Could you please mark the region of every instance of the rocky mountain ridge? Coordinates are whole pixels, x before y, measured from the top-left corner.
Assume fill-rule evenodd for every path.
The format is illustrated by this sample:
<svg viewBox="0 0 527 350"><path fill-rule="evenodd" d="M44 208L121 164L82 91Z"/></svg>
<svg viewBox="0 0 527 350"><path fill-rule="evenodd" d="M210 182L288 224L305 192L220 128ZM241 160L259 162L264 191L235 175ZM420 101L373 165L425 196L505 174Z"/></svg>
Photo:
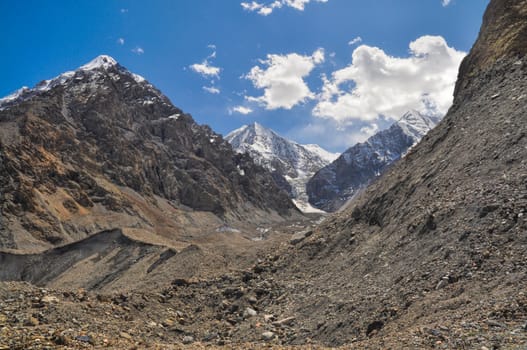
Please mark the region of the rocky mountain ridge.
<svg viewBox="0 0 527 350"><path fill-rule="evenodd" d="M143 78L128 71L109 56L101 56L76 70L42 82L33 89L25 89L0 101L0 192L2 199L0 230L0 247L16 249L46 248L58 244L74 241L101 230L122 227L140 228L166 236L188 234L192 227L223 224L242 220L248 216L259 221L281 221L280 216L287 216L296 210L286 194L276 188L270 174L246 156L234 153L230 145L208 127L197 125L190 115L173 106L165 96ZM207 216L193 225L184 224L195 215Z"/></svg>
<svg viewBox="0 0 527 350"><path fill-rule="evenodd" d="M315 210L309 205L306 193L306 183L314 173L334 160L338 155L327 151L316 145L302 145L281 136L272 130L256 123L246 125L229 133L225 138L233 147L235 151L241 154L248 153L257 163L272 172L277 183L284 189L288 191L298 207L305 212Z"/></svg>
<svg viewBox="0 0 527 350"><path fill-rule="evenodd" d="M417 111L409 111L390 127L377 133L364 142L352 146L330 164L321 169L307 182L306 189L310 204L317 208L331 212L336 211L371 182L378 177L394 162L399 159L429 131L440 121L440 117L433 115L425 115Z"/></svg>
<svg viewBox="0 0 527 350"><path fill-rule="evenodd" d="M171 256L149 245L153 254L140 261L134 276L144 276L151 267L156 275L152 279L165 284L132 291L68 289L38 288L25 283L0 282L0 346L7 348L79 347L148 348L205 348L224 347L246 349L271 348L296 348L392 349L523 349L527 343L527 267L525 256L527 249L527 133L525 119L527 112L527 55L516 50L527 37L527 32L519 31L496 59L483 66L468 64L495 43L485 42L489 36L499 38L501 28L526 28L527 3L523 0L491 0L478 41L460 72L454 104L445 118L402 158L366 189L344 210L334 214L316 227L289 226L299 230L288 243L278 242L251 264L215 276L179 278L172 270L193 256L184 270L192 269L197 262L218 265L222 260L209 261L204 255L194 256L195 246ZM121 262L110 249L74 267L81 270L103 260L118 266ZM109 236L137 254L142 250L119 231L111 231ZM102 245L113 247L117 243L110 239Z"/></svg>

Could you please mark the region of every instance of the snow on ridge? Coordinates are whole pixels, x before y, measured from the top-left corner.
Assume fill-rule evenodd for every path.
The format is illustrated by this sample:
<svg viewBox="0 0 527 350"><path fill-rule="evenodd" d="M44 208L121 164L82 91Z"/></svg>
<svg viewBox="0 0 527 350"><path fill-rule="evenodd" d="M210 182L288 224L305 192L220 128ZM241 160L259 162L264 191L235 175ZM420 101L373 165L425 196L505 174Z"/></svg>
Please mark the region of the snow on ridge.
<svg viewBox="0 0 527 350"><path fill-rule="evenodd" d="M115 67L122 73L127 75L140 84L146 84L148 87L153 88L153 86L147 82L145 78L129 71L123 67L113 58L107 55L100 55L95 58L86 64L73 71L67 71L51 79L41 81L36 85L33 88L23 87L11 94L0 99L0 111L10 107L10 105L19 100L24 100L33 96L41 92L46 92L59 85L64 85L69 82L74 78L77 80L83 80L83 75L89 73L91 77L96 78L100 76L100 70L105 70ZM111 78L115 80L114 75L110 74ZM156 96L158 93L156 90Z"/></svg>
<svg viewBox="0 0 527 350"><path fill-rule="evenodd" d="M17 100L19 98L24 94L30 90L27 86L23 86L23 87L8 95L2 98L0 98L0 105Z"/></svg>
<svg viewBox="0 0 527 350"><path fill-rule="evenodd" d="M88 63L84 65L79 68L81 70L91 70L99 68L102 68L107 69L114 66L118 65L118 63L115 59L110 56L106 55L100 55Z"/></svg>
<svg viewBox="0 0 527 350"><path fill-rule="evenodd" d="M312 152L317 154L318 155L323 159L329 161L327 162L332 162L337 159L340 155L340 153L333 153L326 150L316 144L303 144L302 146Z"/></svg>
<svg viewBox="0 0 527 350"><path fill-rule="evenodd" d="M315 209L308 204L305 185L314 173L323 167L327 165L338 156L327 151L316 145L302 145L278 135L276 132L257 123L249 125L245 125L231 132L225 136L225 140L229 142L237 153L249 153L256 163L266 168L271 172L275 172L284 178L292 187L292 197L300 210L307 212L313 212Z"/></svg>

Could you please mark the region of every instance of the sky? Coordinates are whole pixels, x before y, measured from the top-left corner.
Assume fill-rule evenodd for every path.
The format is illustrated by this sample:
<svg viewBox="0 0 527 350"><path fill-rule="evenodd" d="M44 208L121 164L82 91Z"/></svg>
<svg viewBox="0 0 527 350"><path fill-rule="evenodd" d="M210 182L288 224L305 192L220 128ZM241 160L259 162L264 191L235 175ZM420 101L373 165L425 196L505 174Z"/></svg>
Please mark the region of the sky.
<svg viewBox="0 0 527 350"><path fill-rule="evenodd" d="M330 151L339 152L387 127L410 109L433 114L445 114L450 105L459 64L476 39L488 0L295 0L106 0L26 0L22 1L0 1L0 96L5 96L23 86L31 87L44 80L81 66L101 54L110 55L129 70L143 76L162 91L176 106L191 114L198 123L210 125L215 131L223 135L243 125L258 122L297 142L318 144Z"/></svg>

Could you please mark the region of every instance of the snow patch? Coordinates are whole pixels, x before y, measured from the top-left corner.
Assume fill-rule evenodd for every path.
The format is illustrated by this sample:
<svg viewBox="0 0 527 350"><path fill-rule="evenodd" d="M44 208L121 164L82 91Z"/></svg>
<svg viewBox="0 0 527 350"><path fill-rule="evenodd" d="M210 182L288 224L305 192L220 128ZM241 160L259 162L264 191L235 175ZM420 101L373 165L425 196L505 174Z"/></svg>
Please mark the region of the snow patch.
<svg viewBox="0 0 527 350"><path fill-rule="evenodd" d="M237 229L229 226L227 225L222 225L216 229L216 232L225 232L238 233L241 231Z"/></svg>
<svg viewBox="0 0 527 350"><path fill-rule="evenodd" d="M111 57L107 55L100 55L88 63L80 67L80 70L92 70L100 68L107 69L115 66L118 64L116 60Z"/></svg>
<svg viewBox="0 0 527 350"><path fill-rule="evenodd" d="M11 94L5 97L0 99L0 105L15 101L16 100L20 98L21 96L27 92L31 91L30 90L28 87L24 86L23 87L17 90Z"/></svg>
<svg viewBox="0 0 527 350"><path fill-rule="evenodd" d="M300 210L304 213L313 213L322 214L326 214L328 213L324 211L316 208L307 202L301 201L299 201L295 199L292 199L293 202L297 207Z"/></svg>

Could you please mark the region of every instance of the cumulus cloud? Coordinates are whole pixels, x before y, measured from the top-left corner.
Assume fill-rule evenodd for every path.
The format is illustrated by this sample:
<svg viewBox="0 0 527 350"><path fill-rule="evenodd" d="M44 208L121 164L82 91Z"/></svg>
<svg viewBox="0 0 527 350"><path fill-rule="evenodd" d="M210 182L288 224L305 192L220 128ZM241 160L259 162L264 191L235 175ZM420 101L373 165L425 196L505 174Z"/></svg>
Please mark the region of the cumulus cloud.
<svg viewBox="0 0 527 350"><path fill-rule="evenodd" d="M323 3L327 2L329 0L276 0L268 2L263 2L261 3L256 1L248 2L242 2L241 5L244 10L257 13L263 16L270 15L275 9L279 9L283 7L290 7L300 11L302 11L305 9L305 5L311 2L311 1Z"/></svg>
<svg viewBox="0 0 527 350"><path fill-rule="evenodd" d="M381 118L374 123L367 121L359 121L351 125L343 124L335 120L331 119L312 118L309 122L301 126L296 126L287 132L285 136L289 138L304 144L316 142L322 147L333 152L341 152L359 142L363 142L378 131L386 128L394 121L387 121Z"/></svg>
<svg viewBox="0 0 527 350"><path fill-rule="evenodd" d="M213 50L211 54L204 59L201 63L196 63L189 66L190 69L206 78L214 77L219 79L219 75L221 70L221 68L212 65L210 61L216 57L216 46L212 44L206 46Z"/></svg>
<svg viewBox="0 0 527 350"><path fill-rule="evenodd" d="M212 66L209 62L205 60L201 63L191 64L190 69L199 74L205 77L214 77L218 78L221 70L219 67Z"/></svg>
<svg viewBox="0 0 527 350"><path fill-rule="evenodd" d="M381 115L391 119L397 119L410 109L425 111L431 106L444 115L451 105L458 68L465 53L448 46L444 38L437 36L423 36L410 43L410 56L405 58L389 56L380 48L362 45L355 49L352 55L352 63L348 66L332 73L331 77L323 76L323 87L313 112L315 116L332 119L342 122L350 122L360 120L375 120Z"/></svg>
<svg viewBox="0 0 527 350"><path fill-rule="evenodd" d="M131 50L132 52L138 55L140 55L144 54L144 49L138 46Z"/></svg>
<svg viewBox="0 0 527 350"><path fill-rule="evenodd" d="M202 86L203 90L211 94L219 94L221 92L220 89L213 86Z"/></svg>
<svg viewBox="0 0 527 350"><path fill-rule="evenodd" d="M259 62L265 67L254 66L245 77L251 81L256 88L264 90L264 94L259 97L245 96L249 101L256 102L270 110L281 108L289 109L298 104L306 101L315 97L304 80L318 64L324 62L324 49L317 49L311 56L305 56L294 53L285 55L269 54L266 59Z"/></svg>
<svg viewBox="0 0 527 350"><path fill-rule="evenodd" d="M124 45L125 41L125 39L123 38L119 38L118 37L117 42L119 45Z"/></svg>
<svg viewBox="0 0 527 350"><path fill-rule="evenodd" d="M237 113L245 115L247 115L253 112L253 111L251 108L242 106L236 106L232 108L229 111L230 114Z"/></svg>
<svg viewBox="0 0 527 350"><path fill-rule="evenodd" d="M351 46L362 42L362 38L359 36L356 37L348 42L348 46L349 45Z"/></svg>
<svg viewBox="0 0 527 350"><path fill-rule="evenodd" d="M448 6L451 2L451 0L442 0L442 6L444 7Z"/></svg>

